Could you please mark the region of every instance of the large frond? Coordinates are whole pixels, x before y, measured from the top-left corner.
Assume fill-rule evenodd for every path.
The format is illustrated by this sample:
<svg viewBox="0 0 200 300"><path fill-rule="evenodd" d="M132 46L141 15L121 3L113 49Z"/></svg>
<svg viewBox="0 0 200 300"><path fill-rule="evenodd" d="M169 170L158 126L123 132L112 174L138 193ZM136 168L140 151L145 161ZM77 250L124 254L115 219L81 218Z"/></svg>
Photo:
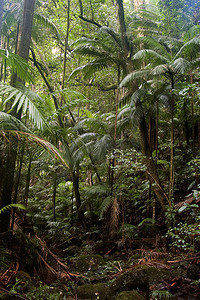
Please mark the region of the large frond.
<svg viewBox="0 0 200 300"><path fill-rule="evenodd" d="M7 65L11 67L12 71L17 74L18 77L23 80L30 83L33 83L33 76L30 74L34 72L33 71L32 69L28 64L26 60L25 60L21 57L5 49L0 49L0 56L4 63L6 60Z"/></svg>
<svg viewBox="0 0 200 300"><path fill-rule="evenodd" d="M28 132L29 130L21 121L17 119L13 116L4 112L0 112L0 131L10 130L14 130L25 131L23 132L27 131Z"/></svg>
<svg viewBox="0 0 200 300"><path fill-rule="evenodd" d="M192 55L192 56L196 55L199 51L200 53L200 37L196 37L192 39L184 44L177 53L175 57L174 58L175 61L182 53L185 54L183 53L188 53ZM195 50L195 46L197 46L196 48Z"/></svg>
<svg viewBox="0 0 200 300"><path fill-rule="evenodd" d="M189 69L190 65L191 65L189 61L183 58L177 58L171 65L177 73L183 74Z"/></svg>
<svg viewBox="0 0 200 300"><path fill-rule="evenodd" d="M61 153L56 147L46 140L43 139L29 132L25 132L13 130L9 130L5 131L0 131L0 137L1 135L4 139L5 138L10 134L11 134L19 140L22 139L23 141L25 140L29 142L30 143L35 143L61 161L61 163L67 167L69 167L69 166L63 155ZM6 140L9 141L9 139Z"/></svg>
<svg viewBox="0 0 200 300"><path fill-rule="evenodd" d="M93 150L93 154L95 158L99 161L104 161L106 157L106 156L112 149L114 145L114 141L110 134L106 134L101 137L101 138L97 140Z"/></svg>
<svg viewBox="0 0 200 300"><path fill-rule="evenodd" d="M161 64L157 66L152 69L150 73L154 76L163 75L170 72L170 66L166 64Z"/></svg>
<svg viewBox="0 0 200 300"><path fill-rule="evenodd" d="M21 85L17 86L19 88L13 87L2 82L0 82L0 94L4 99L3 103L4 105L10 101L13 98L13 102L11 108L12 110L15 106L17 108L17 112L21 109L23 114L25 114L28 112L29 117L33 122L39 129L43 129L44 127L48 127L48 124L42 111L40 107L45 104L43 103L43 99L33 92Z"/></svg>
<svg viewBox="0 0 200 300"><path fill-rule="evenodd" d="M144 45L145 49L151 49L162 56L163 57L167 58L168 60L172 59L170 58L170 54L167 51L165 46L158 41L157 39L147 36L141 36L143 37L139 37L133 41L135 42L133 43L139 43Z"/></svg>
<svg viewBox="0 0 200 300"><path fill-rule="evenodd" d="M51 20L44 16L36 12L34 14L34 21L39 24L40 24L44 27L49 29L53 32L54 32L58 39L61 40L59 32L56 26Z"/></svg>
<svg viewBox="0 0 200 300"><path fill-rule="evenodd" d="M161 55L155 51L150 49L143 49L139 51L133 56L133 59L137 59L153 62L165 63L169 63L171 61L168 58L162 55Z"/></svg>
<svg viewBox="0 0 200 300"><path fill-rule="evenodd" d="M128 84L132 81L138 79L147 78L149 76L150 72L150 70L138 70L140 71L135 71L127 75L122 81L119 86L119 88L123 88L122 87L127 85Z"/></svg>

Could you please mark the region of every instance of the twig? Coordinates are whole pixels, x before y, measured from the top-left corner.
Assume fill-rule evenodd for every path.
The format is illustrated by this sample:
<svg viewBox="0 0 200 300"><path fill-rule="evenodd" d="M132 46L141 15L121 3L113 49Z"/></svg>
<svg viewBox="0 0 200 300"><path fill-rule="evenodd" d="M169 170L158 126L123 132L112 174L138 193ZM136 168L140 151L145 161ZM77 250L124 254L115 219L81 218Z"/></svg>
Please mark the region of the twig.
<svg viewBox="0 0 200 300"><path fill-rule="evenodd" d="M169 263L175 263L179 262L192 260L196 259L200 259L200 256L196 256L198 257L193 257L189 258L181 259L173 261L166 261Z"/></svg>

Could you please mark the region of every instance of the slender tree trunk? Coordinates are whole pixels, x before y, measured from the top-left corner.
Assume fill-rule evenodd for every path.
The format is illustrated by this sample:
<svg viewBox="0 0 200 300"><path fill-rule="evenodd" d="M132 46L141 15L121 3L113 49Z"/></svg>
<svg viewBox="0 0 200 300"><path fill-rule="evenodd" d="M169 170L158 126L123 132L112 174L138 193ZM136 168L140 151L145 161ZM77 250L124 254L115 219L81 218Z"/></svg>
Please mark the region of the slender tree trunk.
<svg viewBox="0 0 200 300"><path fill-rule="evenodd" d="M171 126L170 133L171 137L170 154L170 172L169 189L169 205L171 206L173 196L174 192L174 96L173 92L174 88L174 79L172 74L171 81L171 86L172 90L171 99Z"/></svg>
<svg viewBox="0 0 200 300"><path fill-rule="evenodd" d="M3 11L4 4L4 0L0 0L0 49L1 47L1 40L2 26Z"/></svg>
<svg viewBox="0 0 200 300"><path fill-rule="evenodd" d="M27 209L28 203L28 201L30 186L31 171L32 157L30 154L28 169L26 178L26 182L25 191L24 198L25 206L26 208ZM26 225L26 210L24 215L24 228Z"/></svg>
<svg viewBox="0 0 200 300"><path fill-rule="evenodd" d="M53 196L52 200L53 208L53 221L56 221L56 200L57 184L57 176L55 173L53 176Z"/></svg>
<svg viewBox="0 0 200 300"><path fill-rule="evenodd" d="M74 171L72 174L73 186L75 196L76 204L77 213L78 219L83 227L84 228L86 229L87 227L85 220L85 219L83 211L81 207L81 199L79 189L79 175L78 173Z"/></svg>
<svg viewBox="0 0 200 300"><path fill-rule="evenodd" d="M22 167L23 163L24 152L25 146L25 142L23 142L22 147L20 153L19 169L18 169L16 182L14 190L13 202L14 204L17 203L17 199L19 187L20 180ZM14 227L15 213L15 209L13 206L12 213L12 218L11 229L12 231Z"/></svg>

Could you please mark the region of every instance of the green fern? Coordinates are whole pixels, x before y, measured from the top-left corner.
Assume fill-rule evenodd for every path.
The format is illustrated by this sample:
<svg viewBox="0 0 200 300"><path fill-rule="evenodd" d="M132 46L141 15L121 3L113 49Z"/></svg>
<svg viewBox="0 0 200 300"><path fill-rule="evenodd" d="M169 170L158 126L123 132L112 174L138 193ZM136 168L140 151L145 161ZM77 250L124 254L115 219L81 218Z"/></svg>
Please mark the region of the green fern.
<svg viewBox="0 0 200 300"><path fill-rule="evenodd" d="M0 57L1 57L3 62L5 63L6 60L7 65L11 67L12 71L17 74L18 77L27 82L32 83L34 82L33 75L32 77L33 70L29 65L26 60L25 60L21 57L5 49L0 49Z"/></svg>
<svg viewBox="0 0 200 300"><path fill-rule="evenodd" d="M17 107L17 112L22 109L22 113L25 114L28 112L28 116L39 129L43 129L45 127L49 127L49 126L45 118L43 111L40 107L44 106L44 102L43 99L36 94L25 87L19 84L18 87L13 87L9 85L2 82L0 82L0 96L3 96L4 99L3 102L4 107L11 99L14 99L11 108L11 110L16 107Z"/></svg>
<svg viewBox="0 0 200 300"><path fill-rule="evenodd" d="M25 206L21 204L10 204L8 205L7 205L0 209L0 214L4 213L6 211L11 209L12 208L16 208L24 210L26 210Z"/></svg>

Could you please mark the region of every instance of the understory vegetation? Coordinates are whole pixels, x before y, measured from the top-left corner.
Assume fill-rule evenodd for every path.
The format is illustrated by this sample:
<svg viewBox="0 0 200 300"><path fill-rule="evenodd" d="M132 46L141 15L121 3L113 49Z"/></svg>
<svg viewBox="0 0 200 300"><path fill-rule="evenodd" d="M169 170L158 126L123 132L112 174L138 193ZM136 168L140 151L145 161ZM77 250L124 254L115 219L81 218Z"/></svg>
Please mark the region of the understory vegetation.
<svg viewBox="0 0 200 300"><path fill-rule="evenodd" d="M200 292L200 267L199 262L200 240L200 32L200 5L198 1L178 0L147 1L97 0L62 1L56 0L43 1L39 0L0 0L0 299L98 299L102 300L155 299L197 299Z"/></svg>

